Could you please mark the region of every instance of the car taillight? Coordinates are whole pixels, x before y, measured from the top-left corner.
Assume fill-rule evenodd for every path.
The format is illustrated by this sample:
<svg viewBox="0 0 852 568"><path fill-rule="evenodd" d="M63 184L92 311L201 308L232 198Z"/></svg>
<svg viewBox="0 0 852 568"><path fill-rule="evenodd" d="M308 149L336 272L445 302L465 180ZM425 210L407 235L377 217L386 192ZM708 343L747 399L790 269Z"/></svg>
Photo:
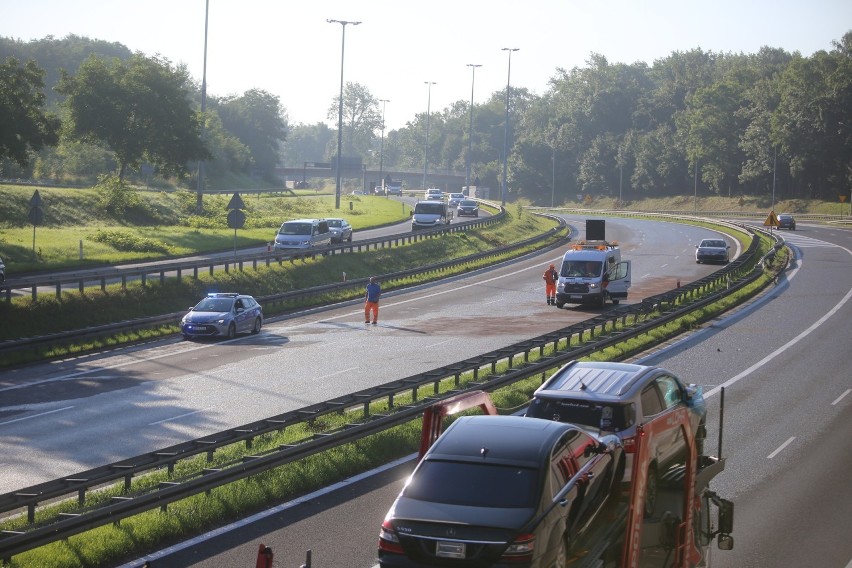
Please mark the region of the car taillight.
<svg viewBox="0 0 852 568"><path fill-rule="evenodd" d="M524 562L528 562L532 560L535 546L535 534L521 534L515 539L503 553L500 560L507 563Z"/></svg>
<svg viewBox="0 0 852 568"><path fill-rule="evenodd" d="M625 437L622 441L623 448L626 453L635 453L637 448L636 437L632 436L633 437Z"/></svg>
<svg viewBox="0 0 852 568"><path fill-rule="evenodd" d="M378 546L380 550L387 552L399 554L404 554L404 550L400 544L398 536L390 521L385 520L381 527Z"/></svg>

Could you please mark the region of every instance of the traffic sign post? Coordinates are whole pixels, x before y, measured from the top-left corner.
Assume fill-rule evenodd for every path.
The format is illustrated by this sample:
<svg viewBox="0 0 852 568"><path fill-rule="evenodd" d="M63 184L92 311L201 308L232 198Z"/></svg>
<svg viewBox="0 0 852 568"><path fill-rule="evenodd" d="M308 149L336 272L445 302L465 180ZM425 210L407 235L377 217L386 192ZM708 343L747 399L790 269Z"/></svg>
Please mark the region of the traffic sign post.
<svg viewBox="0 0 852 568"><path fill-rule="evenodd" d="M28 214L28 220L33 226L32 260L36 261L36 248L35 244L36 238L36 226L42 224L44 219L44 212L42 206L43 201L38 190L35 191L29 202L30 208Z"/></svg>
<svg viewBox="0 0 852 568"><path fill-rule="evenodd" d="M237 250L237 229L244 227L246 219L246 214L241 210L245 209L245 204L237 191L232 197L226 209L229 210L227 217L228 226L234 229L234 260L236 264Z"/></svg>
<svg viewBox="0 0 852 568"><path fill-rule="evenodd" d="M769 226L771 231L771 227L779 227L780 225L777 216L772 209L763 224L765 226Z"/></svg>

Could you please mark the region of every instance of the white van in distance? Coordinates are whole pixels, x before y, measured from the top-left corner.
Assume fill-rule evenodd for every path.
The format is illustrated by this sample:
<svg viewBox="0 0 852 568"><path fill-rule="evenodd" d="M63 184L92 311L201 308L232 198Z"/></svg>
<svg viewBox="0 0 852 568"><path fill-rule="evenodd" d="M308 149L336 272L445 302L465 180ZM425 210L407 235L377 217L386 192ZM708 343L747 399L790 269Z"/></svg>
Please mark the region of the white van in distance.
<svg viewBox="0 0 852 568"><path fill-rule="evenodd" d="M566 304L589 304L603 306L609 298L613 304L618 304L620 300L627 298L627 292L631 282L630 277L631 261L621 261L620 250L616 242L598 241L580 241L564 254L557 284L556 307L561 308Z"/></svg>

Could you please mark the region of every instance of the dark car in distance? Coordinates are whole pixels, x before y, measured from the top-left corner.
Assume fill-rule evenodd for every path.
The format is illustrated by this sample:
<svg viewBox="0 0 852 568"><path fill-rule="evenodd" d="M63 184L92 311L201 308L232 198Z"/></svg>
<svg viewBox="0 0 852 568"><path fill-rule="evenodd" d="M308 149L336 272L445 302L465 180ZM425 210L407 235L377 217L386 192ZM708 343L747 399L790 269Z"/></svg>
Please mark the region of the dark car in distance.
<svg viewBox="0 0 852 568"><path fill-rule="evenodd" d="M380 567L447 567L451 566L537 568L565 566L575 539L584 532L612 495L623 465L622 450L615 436L598 438L573 425L518 416L465 416L456 420L424 455L385 517L380 531L378 558Z"/></svg>
<svg viewBox="0 0 852 568"><path fill-rule="evenodd" d="M353 228L347 220L340 218L327 218L326 220L331 237L331 242L333 243L352 242Z"/></svg>
<svg viewBox="0 0 852 568"><path fill-rule="evenodd" d="M783 229L796 230L796 222L794 217L790 214L786 213L778 214L778 229Z"/></svg>
<svg viewBox="0 0 852 568"><path fill-rule="evenodd" d="M245 332L256 334L260 332L263 322L262 307L252 296L235 293L210 293L195 306L190 308L188 312L181 321L181 332L186 339L223 336L233 339L238 333Z"/></svg>
<svg viewBox="0 0 852 568"><path fill-rule="evenodd" d="M457 208L457 216L469 216L478 217L479 209L478 202L468 199L464 199L459 202Z"/></svg>

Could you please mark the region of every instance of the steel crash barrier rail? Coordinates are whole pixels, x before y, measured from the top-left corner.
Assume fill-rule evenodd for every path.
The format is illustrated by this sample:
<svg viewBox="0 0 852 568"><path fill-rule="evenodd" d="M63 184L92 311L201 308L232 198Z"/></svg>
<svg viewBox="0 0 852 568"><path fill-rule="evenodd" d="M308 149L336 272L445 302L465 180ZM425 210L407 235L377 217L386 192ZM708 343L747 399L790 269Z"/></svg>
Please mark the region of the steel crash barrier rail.
<svg viewBox="0 0 852 568"><path fill-rule="evenodd" d="M755 281L784 243L777 236L775 246L761 258L757 258L757 239L738 260L709 276L672 291L648 298L637 304L618 306L601 315L544 335L436 369L204 437L69 476L0 495L0 511L8 520L26 511L27 527L0 532L0 559L8 561L15 555L156 508L166 511L169 504L394 427L421 416L425 409L439 400L470 390L492 391L539 374L544 381L547 372L573 359L584 357L631 338L640 336L721 298ZM171 475L177 462L205 454L210 463L216 450L241 442L248 452L240 459L167 481L147 490L135 490L132 485L133 478L141 474L165 470ZM296 443L284 445L264 453L251 454L252 442L257 437L334 414L354 419L343 427L309 436ZM100 506L85 508L86 494L121 480L124 484L123 494ZM76 495L81 507L78 512L52 513L48 507L54 501ZM381 413L370 413L373 402L386 404L387 409ZM439 386L448 379L456 387L439 395ZM419 389L433 386L433 395L418 398ZM408 404L395 404L394 398L403 395L412 399ZM507 369L497 375L498 364L505 364ZM355 414L360 411L361 421L357 423ZM37 509L42 518L36 522ZM463 383L462 375L471 377Z"/></svg>
<svg viewBox="0 0 852 568"><path fill-rule="evenodd" d="M273 250L252 253L238 252L233 256L193 260L179 259L138 266L114 267L91 269L53 275L30 275L7 279L3 296L8 301L12 300L11 290L31 289L31 298L37 299L39 288L55 288L56 298L61 297L63 286L76 286L81 293L88 287L98 287L104 291L109 282L120 282L125 289L129 280L139 280L144 287L150 279L164 283L168 273L174 273L179 282L185 274L197 279L199 272L207 270L211 275L216 269L244 271L248 265L255 271L259 265L268 266L310 257L368 251L406 245L440 236L482 227L498 222L506 215L500 204L480 200L480 203L500 210L495 215L453 224L444 227L399 233L394 235L331 245L304 250L280 251Z"/></svg>
<svg viewBox="0 0 852 568"><path fill-rule="evenodd" d="M29 350L47 349L74 341L94 340L120 333L125 333L158 327L176 325L186 312L182 311L169 314L141 318L42 336L10 340L0 341L0 354ZM464 257L398 272L382 274L380 279L387 281L437 272L443 272L453 268L492 257L498 257L514 250L523 248L550 238L566 229L567 225L562 219L556 218L559 222L558 226L546 232L522 241ZM348 290L363 289L367 279L360 278L255 298L265 307L289 303L313 296L337 293Z"/></svg>

